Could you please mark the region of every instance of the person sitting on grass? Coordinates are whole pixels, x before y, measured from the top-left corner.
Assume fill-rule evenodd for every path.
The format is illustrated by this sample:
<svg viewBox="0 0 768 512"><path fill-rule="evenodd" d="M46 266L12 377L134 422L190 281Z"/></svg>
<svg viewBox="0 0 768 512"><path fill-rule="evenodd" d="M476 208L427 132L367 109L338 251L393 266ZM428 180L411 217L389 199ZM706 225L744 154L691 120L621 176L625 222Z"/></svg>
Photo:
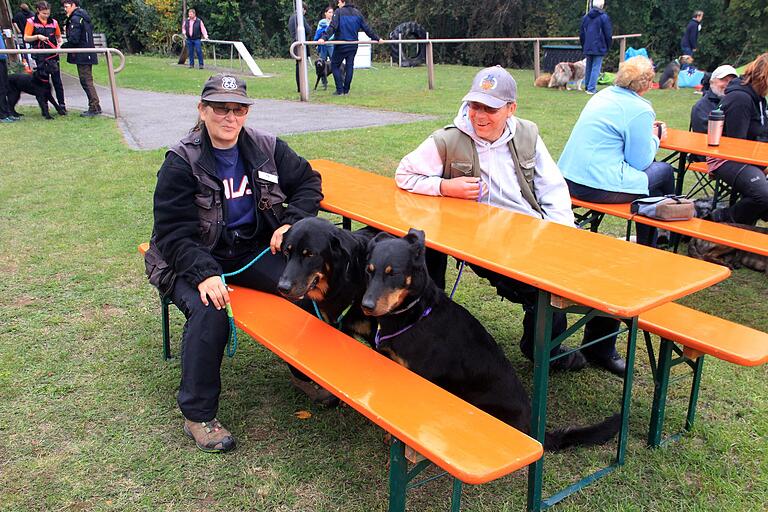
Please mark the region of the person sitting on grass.
<svg viewBox="0 0 768 512"><path fill-rule="evenodd" d="M231 279L232 283L277 294L277 283L286 264L281 249L283 235L295 221L317 214L322 195L320 175L284 142L269 133L244 126L253 100L247 96L245 81L226 74L218 74L206 80L198 107L199 121L189 135L170 148L159 171L154 196L154 229L145 260L149 280L183 312L186 318L181 351L181 380L177 401L184 418L183 430L203 452L223 452L235 448L235 439L217 418L221 388L220 367L231 329L225 306L230 302L229 291L222 281L222 274L239 270L268 248L255 264ZM292 368L294 385L317 400L327 398L328 392L317 388L304 375Z"/></svg>
<svg viewBox="0 0 768 512"><path fill-rule="evenodd" d="M525 215L574 227L574 219L567 187L559 170L538 133L538 128L534 123L513 116L517 109L517 88L515 79L500 65L481 70L475 77L470 90L463 98L453 125L434 133L400 161L395 178L398 186L410 192L436 196L446 196L478 201ZM615 348L617 321L607 317L595 317L586 324L583 343L606 336L605 340L551 362L552 369L578 370L586 366L585 358L615 374L624 375L625 363ZM525 357L532 361L536 304L538 292L535 287L481 267L470 264L476 274L489 280L500 296L523 306L524 314L520 348ZM429 249L426 254L429 274L440 287L445 287L446 256ZM566 314L555 310L552 327L552 339L566 331ZM558 345L552 349L551 356L562 354L568 350Z"/></svg>

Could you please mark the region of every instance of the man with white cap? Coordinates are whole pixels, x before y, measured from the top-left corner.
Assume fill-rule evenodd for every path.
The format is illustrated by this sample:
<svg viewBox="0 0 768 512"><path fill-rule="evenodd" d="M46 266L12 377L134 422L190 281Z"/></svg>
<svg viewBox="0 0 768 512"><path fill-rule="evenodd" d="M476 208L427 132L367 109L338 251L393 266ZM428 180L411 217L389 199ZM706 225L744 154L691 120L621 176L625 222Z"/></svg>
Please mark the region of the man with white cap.
<svg viewBox="0 0 768 512"><path fill-rule="evenodd" d="M731 65L721 65L712 72L709 82L709 88L692 108L691 113L690 125L693 132L706 133L709 113L722 101L726 88L732 79L738 77L738 72Z"/></svg>
<svg viewBox="0 0 768 512"><path fill-rule="evenodd" d="M481 70L474 78L471 89L464 97L453 125L436 131L417 148L402 159L397 169L395 178L399 187L414 193L474 200L522 214L570 226L574 225L569 192L563 177L540 136L536 124L513 116L517 109L517 89L515 79L500 65ZM472 264L475 273L489 280L501 297L522 304L525 312L520 346L524 355L531 360L537 290L531 286ZM624 374L625 364L615 349L615 335L585 350L588 359L614 373ZM586 325L584 341L610 335L615 330L616 320L596 317ZM429 251L427 257L430 274L436 282L444 287L445 256ZM553 368L576 370L585 366L584 356L578 350L551 363ZM552 336L556 337L566 329L566 315L557 312L553 319ZM568 350L558 346L551 351L553 356Z"/></svg>

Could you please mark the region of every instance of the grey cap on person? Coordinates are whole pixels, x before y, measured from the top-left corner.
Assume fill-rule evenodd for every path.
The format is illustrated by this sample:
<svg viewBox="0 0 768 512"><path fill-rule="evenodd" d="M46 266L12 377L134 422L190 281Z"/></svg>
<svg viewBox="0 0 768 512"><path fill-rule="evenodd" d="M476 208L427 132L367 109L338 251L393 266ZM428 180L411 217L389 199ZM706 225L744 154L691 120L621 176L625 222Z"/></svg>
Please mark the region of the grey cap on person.
<svg viewBox="0 0 768 512"><path fill-rule="evenodd" d="M493 108L499 108L508 103L516 101L516 82L509 72L502 67L498 65L497 66L486 68L477 73L473 81L471 89L464 97L462 101L467 102L478 102Z"/></svg>
<svg viewBox="0 0 768 512"><path fill-rule="evenodd" d="M255 102L247 96L246 85L245 81L232 75L226 74L218 74L210 77L206 82L203 88L201 96L201 100L205 101L225 103L237 103L246 105L250 105Z"/></svg>
<svg viewBox="0 0 768 512"><path fill-rule="evenodd" d="M717 79L721 79L727 76L732 75L735 77L739 77L738 73L734 67L730 65L721 65L715 69L712 73L711 78Z"/></svg>

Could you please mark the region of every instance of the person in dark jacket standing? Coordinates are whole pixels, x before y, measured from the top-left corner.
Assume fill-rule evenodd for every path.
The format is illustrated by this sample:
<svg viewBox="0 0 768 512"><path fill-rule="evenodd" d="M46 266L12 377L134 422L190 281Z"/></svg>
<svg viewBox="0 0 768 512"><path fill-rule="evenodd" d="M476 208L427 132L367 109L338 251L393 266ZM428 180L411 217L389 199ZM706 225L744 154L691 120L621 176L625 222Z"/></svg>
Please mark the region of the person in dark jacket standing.
<svg viewBox="0 0 768 512"><path fill-rule="evenodd" d="M704 12L700 10L694 11L692 19L688 23L686 27L680 43L683 56L684 55L693 56L695 51L697 50L697 42L699 33L701 29L701 22L703 18Z"/></svg>
<svg viewBox="0 0 768 512"><path fill-rule="evenodd" d="M24 41L31 44L33 49L55 49L61 46L63 41L60 27L56 19L51 18L51 5L46 1L40 1L36 3L36 14L27 21L24 31ZM48 60L56 64L56 69L50 75L50 79L53 85L60 108L59 115L66 115L65 98L59 67L59 54L36 54L32 56L39 66L44 60Z"/></svg>
<svg viewBox="0 0 768 512"><path fill-rule="evenodd" d="M92 21L88 13L80 7L80 0L63 0L62 5L67 15L65 23L67 42L61 46L64 48L94 48ZM88 111L81 113L81 117L92 117L102 114L99 98L93 80L92 66L98 64L97 53L68 53L67 58L67 63L76 64L80 83L88 99Z"/></svg>
<svg viewBox="0 0 768 512"><path fill-rule="evenodd" d="M19 11L16 12L13 17L12 20L16 33L23 34L26 24L27 20L33 17L34 13L30 10L29 5L25 3L21 3L19 6Z"/></svg>
<svg viewBox="0 0 768 512"><path fill-rule="evenodd" d="M766 100L768 93L768 52L762 54L749 64L740 78L734 78L729 84L721 104L725 117L723 132L724 136L763 142L768 142L768 106ZM731 186L740 198L734 205L712 211L711 219L718 222L733 222L750 225L755 224L759 219L768 220L768 183L764 168L746 164L713 158L707 158L708 171Z"/></svg>
<svg viewBox="0 0 768 512"><path fill-rule="evenodd" d="M204 68L202 45L201 40L208 40L208 34L202 19L196 17L196 9L188 9L188 18L182 25L182 32L185 38L189 57L189 69L194 68L194 60L196 54L197 56L200 70Z"/></svg>
<svg viewBox="0 0 768 512"><path fill-rule="evenodd" d="M243 268L266 248L270 249L244 272L230 278L231 283L277 294L277 285L285 264L281 249L283 235L297 220L317 214L322 196L320 175L284 142L269 133L244 126L252 100L246 95L246 82L227 73L211 76L204 86L198 106L199 121L189 135L170 148L159 171L154 197L154 229L145 261L148 278L164 296L169 296L186 317L181 352L181 380L177 401L184 418L184 431L203 452L224 452L235 448L235 438L217 419L221 387L220 368L230 329L226 306L231 300L221 275ZM303 391L312 382L292 368L294 385Z"/></svg>
<svg viewBox="0 0 768 512"><path fill-rule="evenodd" d="M292 42L298 41L298 25L296 13L293 13L289 18L288 23L288 27ZM306 19L306 14L307 12L306 5L302 2L303 14L303 22L305 34L305 40L311 40L311 28ZM300 67L300 60L295 60L295 76L297 92L300 92L300 83L299 79ZM305 62L307 58L307 53L305 49L304 51Z"/></svg>
<svg viewBox="0 0 768 512"><path fill-rule="evenodd" d="M17 121L19 118L11 114L11 110L7 100L8 86L8 70L7 65L8 59L6 54L0 54L0 123L9 123ZM6 49L3 35L0 32L0 49Z"/></svg>
<svg viewBox="0 0 768 512"><path fill-rule="evenodd" d="M343 0L338 0L338 8L334 13L330 24L326 29L324 35L317 41L322 44L335 35L335 41L358 41L358 32L362 29L373 41L379 41L380 37L369 27L361 12L354 6ZM354 59L357 52L358 45L337 45L331 59L331 67L336 87L335 95L344 95L349 93L354 71ZM345 73L343 77L341 69L342 61L345 66Z"/></svg>
<svg viewBox="0 0 768 512"><path fill-rule="evenodd" d="M580 31L580 41L586 60L585 77L586 93L591 95L597 93L597 81L601 71L602 62L612 43L612 26L610 18L603 9L604 0L593 0L591 9L582 19Z"/></svg>

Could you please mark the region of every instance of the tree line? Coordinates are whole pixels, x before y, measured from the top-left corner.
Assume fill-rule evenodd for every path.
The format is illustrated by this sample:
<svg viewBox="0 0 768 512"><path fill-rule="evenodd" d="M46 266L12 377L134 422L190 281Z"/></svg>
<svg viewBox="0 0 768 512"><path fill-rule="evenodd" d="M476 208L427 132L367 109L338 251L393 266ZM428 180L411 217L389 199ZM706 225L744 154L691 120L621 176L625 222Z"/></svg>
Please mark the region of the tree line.
<svg viewBox="0 0 768 512"><path fill-rule="evenodd" d="M699 67L710 68L724 62L741 65L768 48L768 0L648 0L641 2L620 2L606 0L606 9L613 22L614 34L642 33L644 37L628 41L629 45L646 48L655 61L664 62L679 55L680 37L693 11L699 8L705 12L696 58ZM384 38L400 22L414 20L424 26L432 38L501 37L536 37L576 35L588 1L558 0L449 0L426 2L407 0L348 0L363 11L372 27ZM293 0L187 0L187 7L193 7L204 21L212 38L243 41L256 57L287 57L290 42L286 23L293 10ZM84 6L95 19L97 31L106 33L111 44L129 52L168 53L174 50L172 35L179 32L182 18L182 0L86 0ZM512 67L532 67L531 43L496 44L490 43L466 44L443 44L435 46L435 62L465 64L478 66L496 64ZM329 0L305 0L309 25L315 27ZM618 47L617 43L607 61L609 68L618 62ZM375 48L375 57L384 59L388 54L384 48Z"/></svg>

